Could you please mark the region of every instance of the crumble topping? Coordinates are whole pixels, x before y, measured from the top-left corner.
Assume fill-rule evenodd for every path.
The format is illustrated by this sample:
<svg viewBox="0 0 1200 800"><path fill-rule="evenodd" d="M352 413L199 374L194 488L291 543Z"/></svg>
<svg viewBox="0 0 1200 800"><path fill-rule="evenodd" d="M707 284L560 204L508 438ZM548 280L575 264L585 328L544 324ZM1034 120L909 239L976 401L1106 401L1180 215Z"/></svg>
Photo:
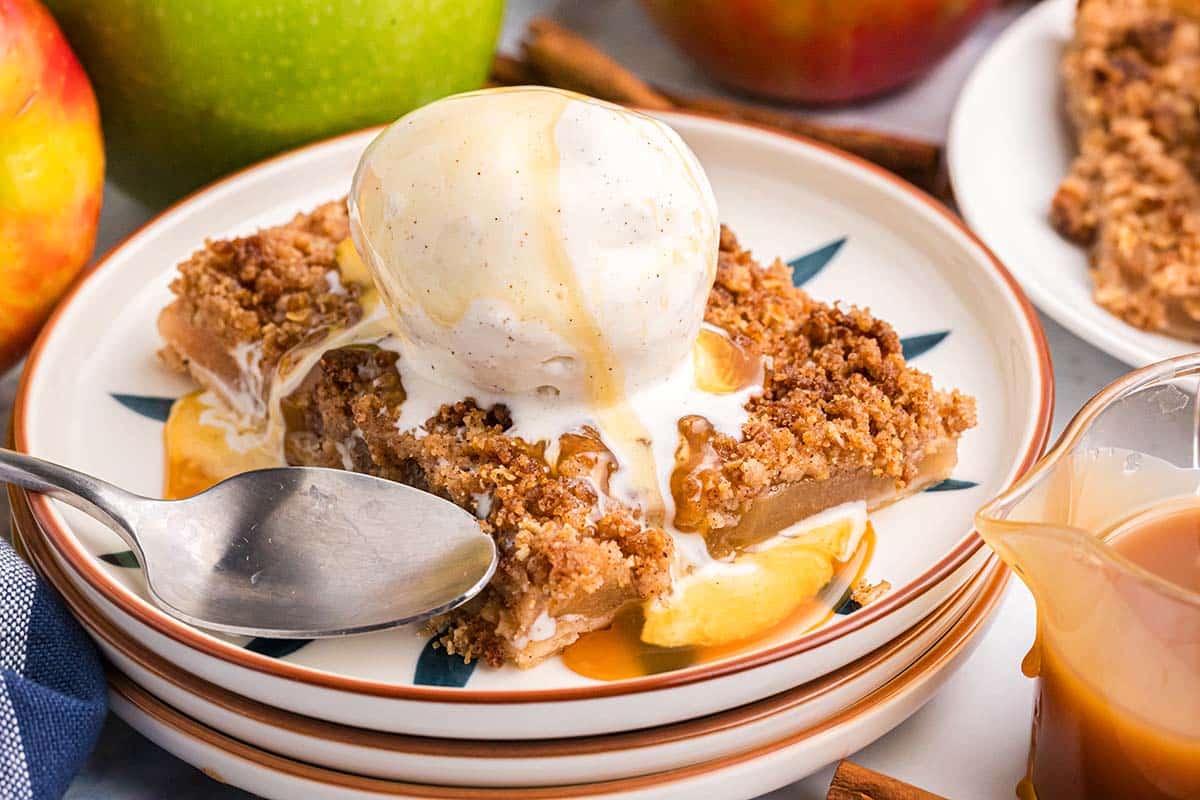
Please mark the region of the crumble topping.
<svg viewBox="0 0 1200 800"><path fill-rule="evenodd" d="M891 585L888 581L884 580L874 583L869 583L865 581L861 581L853 587L850 597L852 601L860 607L864 607L880 599L891 590Z"/></svg>
<svg viewBox="0 0 1200 800"><path fill-rule="evenodd" d="M1173 13L1166 0L1082 0L1077 13L1075 35L1063 59L1061 70L1067 92L1067 109L1075 129L1079 153L1053 199L1050 214L1052 224L1064 237L1089 248L1095 302L1134 326L1200 340L1200 186L1197 182L1200 156L1200 22Z"/></svg>
<svg viewBox="0 0 1200 800"><path fill-rule="evenodd" d="M710 529L735 524L748 503L774 486L828 478L836 470L869 470L872 475L893 478L898 489L914 478L919 462L929 448L972 427L976 421L973 399L955 390L937 391L928 375L905 365L899 337L890 325L857 308L819 302L792 284L790 270L779 260L762 268L727 229L722 231L717 279L709 301L706 318L745 345L771 357L763 394L751 400L742 440L718 434L711 441L721 460L720 470L705 470L691 479L701 484L690 491L708 511Z"/></svg>
<svg viewBox="0 0 1200 800"><path fill-rule="evenodd" d="M268 373L284 353L314 333L328 327L352 323L362 315L358 302L360 287L356 283L330 282L329 275L338 275L335 256L336 244L350 236L345 202L337 201L322 205L309 214L297 214L289 224L268 228L242 238L209 241L180 266L170 289L177 298L172 310L191 327L202 330L230 351L238 344L260 344L261 369ZM182 371L189 359L169 341L160 354L168 365Z"/></svg>

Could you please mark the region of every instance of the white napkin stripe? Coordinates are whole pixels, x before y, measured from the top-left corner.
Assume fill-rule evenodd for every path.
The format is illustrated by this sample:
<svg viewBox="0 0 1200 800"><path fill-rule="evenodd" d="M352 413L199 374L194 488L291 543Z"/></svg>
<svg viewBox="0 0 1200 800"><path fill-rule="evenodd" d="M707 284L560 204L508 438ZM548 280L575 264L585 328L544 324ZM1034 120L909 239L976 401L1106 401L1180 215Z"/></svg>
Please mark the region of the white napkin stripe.
<svg viewBox="0 0 1200 800"><path fill-rule="evenodd" d="M0 668L6 668L19 673L23 671L26 659L28 631L37 585L36 575L15 553L11 548L1 548L0 553L0 584L4 592L0 599L0 606L5 610L0 620Z"/></svg>
<svg viewBox="0 0 1200 800"><path fill-rule="evenodd" d="M32 800L33 794L25 751L21 737L19 722L10 698L6 678L0 674L0 797L10 800Z"/></svg>

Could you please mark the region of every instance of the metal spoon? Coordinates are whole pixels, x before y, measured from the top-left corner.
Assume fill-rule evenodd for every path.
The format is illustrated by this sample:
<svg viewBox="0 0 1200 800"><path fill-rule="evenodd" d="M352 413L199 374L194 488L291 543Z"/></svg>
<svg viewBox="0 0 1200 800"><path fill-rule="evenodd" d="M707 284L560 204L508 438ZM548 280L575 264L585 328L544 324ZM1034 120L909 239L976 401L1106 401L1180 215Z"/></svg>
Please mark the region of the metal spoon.
<svg viewBox="0 0 1200 800"><path fill-rule="evenodd" d="M481 591L495 571L497 547L470 513L432 494L372 476L333 469L294 467L258 470L234 476L193 497L175 501L156 500L133 494L86 474L10 450L0 449L0 479L63 501L89 514L116 532L138 556L153 598L164 611L193 625L234 634L283 638L320 638L382 629L426 619L457 607Z"/></svg>

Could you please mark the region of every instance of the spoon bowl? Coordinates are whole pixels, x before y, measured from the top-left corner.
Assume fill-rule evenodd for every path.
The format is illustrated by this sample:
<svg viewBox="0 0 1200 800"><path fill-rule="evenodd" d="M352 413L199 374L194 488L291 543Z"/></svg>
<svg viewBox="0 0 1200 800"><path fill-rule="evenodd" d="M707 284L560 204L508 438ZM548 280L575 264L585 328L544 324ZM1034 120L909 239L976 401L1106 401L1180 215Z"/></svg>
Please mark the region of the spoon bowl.
<svg viewBox="0 0 1200 800"><path fill-rule="evenodd" d="M322 638L389 628L431 618L461 605L484 588L496 568L497 548L472 515L448 501L409 486L363 474L326 468L288 467L252 471L236 475L191 498L171 502L137 496L92 477L22 454L0 449L0 478L67 502L105 523L126 541L142 565L153 600L168 613L193 625L232 634L281 638Z"/></svg>

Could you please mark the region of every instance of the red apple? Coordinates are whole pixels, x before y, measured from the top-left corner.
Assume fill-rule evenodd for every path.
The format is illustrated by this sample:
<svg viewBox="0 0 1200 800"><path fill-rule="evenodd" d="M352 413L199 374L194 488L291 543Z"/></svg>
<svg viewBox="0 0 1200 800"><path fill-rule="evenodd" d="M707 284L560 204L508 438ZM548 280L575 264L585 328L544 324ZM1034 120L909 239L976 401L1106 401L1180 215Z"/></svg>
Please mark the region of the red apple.
<svg viewBox="0 0 1200 800"><path fill-rule="evenodd" d="M97 104L87 77L49 12L37 0L0 0L0 373L19 359L54 305L91 256L103 191L104 158Z"/></svg>
<svg viewBox="0 0 1200 800"><path fill-rule="evenodd" d="M723 84L757 95L802 103L840 103L863 98L895 89L931 68L952 49L996 0L641 0L660 28L686 53Z"/></svg>

